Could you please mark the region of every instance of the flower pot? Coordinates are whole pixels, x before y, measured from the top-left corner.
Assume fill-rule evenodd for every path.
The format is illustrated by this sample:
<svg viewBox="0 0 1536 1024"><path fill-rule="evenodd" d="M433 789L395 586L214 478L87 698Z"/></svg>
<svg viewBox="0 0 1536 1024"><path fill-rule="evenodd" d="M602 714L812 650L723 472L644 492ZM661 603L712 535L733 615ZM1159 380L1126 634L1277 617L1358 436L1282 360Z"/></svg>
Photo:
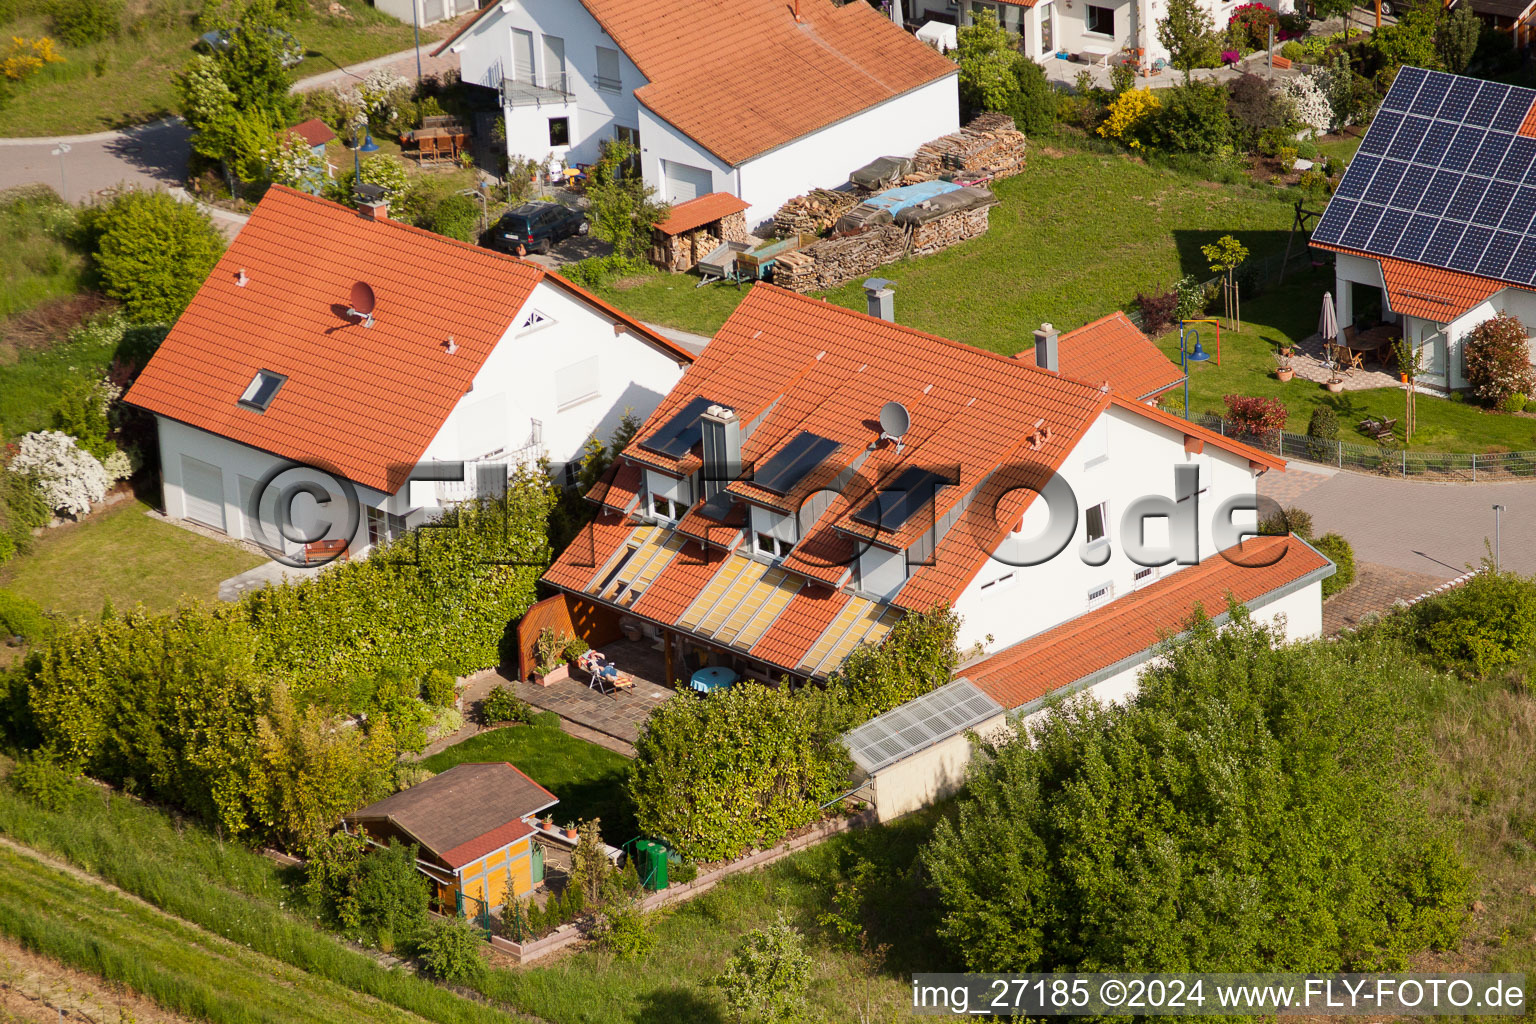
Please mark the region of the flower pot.
<svg viewBox="0 0 1536 1024"><path fill-rule="evenodd" d="M568 679L570 675L569 665L564 663L544 674L544 680L542 684L546 686Z"/></svg>
<svg viewBox="0 0 1536 1024"><path fill-rule="evenodd" d="M1327 390L1333 393L1338 393L1343 391L1343 380L1330 380L1325 383Z"/></svg>
<svg viewBox="0 0 1536 1024"><path fill-rule="evenodd" d="M642 630L638 623L626 622L621 627L623 633L626 638L633 642L638 642L642 636Z"/></svg>
<svg viewBox="0 0 1536 1024"><path fill-rule="evenodd" d="M1409 378L1407 374L1400 374L1400 381L1405 384L1409 383Z"/></svg>
<svg viewBox="0 0 1536 1024"><path fill-rule="evenodd" d="M1291 368L1281 368L1277 370L1277 377L1280 381L1285 382L1292 380L1294 376L1294 370Z"/></svg>
<svg viewBox="0 0 1536 1024"><path fill-rule="evenodd" d="M578 830L573 827L565 827L564 832L567 838L574 839L578 838Z"/></svg>

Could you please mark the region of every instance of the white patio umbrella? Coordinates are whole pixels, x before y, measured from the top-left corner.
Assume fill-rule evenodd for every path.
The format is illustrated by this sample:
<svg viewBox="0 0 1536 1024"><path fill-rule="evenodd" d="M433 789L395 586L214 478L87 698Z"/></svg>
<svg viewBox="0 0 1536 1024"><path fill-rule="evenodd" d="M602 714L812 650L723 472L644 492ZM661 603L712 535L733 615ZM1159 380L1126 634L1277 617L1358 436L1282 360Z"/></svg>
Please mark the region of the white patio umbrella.
<svg viewBox="0 0 1536 1024"><path fill-rule="evenodd" d="M1339 333L1336 316L1334 300L1330 292L1325 292L1318 328L1319 333L1325 343L1335 341Z"/></svg>

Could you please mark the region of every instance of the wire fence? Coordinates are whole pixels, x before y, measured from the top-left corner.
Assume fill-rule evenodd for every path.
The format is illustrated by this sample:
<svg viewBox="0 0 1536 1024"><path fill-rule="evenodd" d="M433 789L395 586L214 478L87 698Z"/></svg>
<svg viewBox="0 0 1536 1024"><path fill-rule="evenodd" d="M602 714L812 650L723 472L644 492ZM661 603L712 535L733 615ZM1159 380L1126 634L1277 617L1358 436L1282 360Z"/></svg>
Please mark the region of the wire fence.
<svg viewBox="0 0 1536 1024"><path fill-rule="evenodd" d="M1259 449L1289 459L1296 459L1334 467L1395 477L1440 481L1479 482L1504 482L1536 479L1536 451L1477 454L1430 452L1407 449L1390 440L1372 445L1333 440L1284 431L1255 434L1247 432L1219 415L1207 413L1196 416L1194 422Z"/></svg>

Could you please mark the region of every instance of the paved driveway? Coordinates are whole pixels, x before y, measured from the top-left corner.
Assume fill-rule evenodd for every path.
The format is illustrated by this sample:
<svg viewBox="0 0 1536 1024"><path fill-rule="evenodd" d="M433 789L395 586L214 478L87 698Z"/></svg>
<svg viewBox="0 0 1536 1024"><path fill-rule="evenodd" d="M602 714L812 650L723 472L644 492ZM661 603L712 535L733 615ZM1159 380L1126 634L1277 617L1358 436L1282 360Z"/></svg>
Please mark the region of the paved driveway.
<svg viewBox="0 0 1536 1024"><path fill-rule="evenodd" d="M1315 533L1339 532L1351 542L1358 560L1443 578L1452 578L1479 564L1495 535L1494 503L1502 504L1501 566L1527 574L1536 574L1536 483L1474 484L1423 483L1337 471L1293 461L1285 474L1266 474L1259 489L1284 505L1296 505L1313 514Z"/></svg>
<svg viewBox="0 0 1536 1024"><path fill-rule="evenodd" d="M68 138L69 152L61 157L52 154L60 142L55 139L0 139L0 189L33 182L47 183L73 202L86 201L106 190L125 185L172 188L183 184L190 150L188 128L178 119L173 118L130 129Z"/></svg>

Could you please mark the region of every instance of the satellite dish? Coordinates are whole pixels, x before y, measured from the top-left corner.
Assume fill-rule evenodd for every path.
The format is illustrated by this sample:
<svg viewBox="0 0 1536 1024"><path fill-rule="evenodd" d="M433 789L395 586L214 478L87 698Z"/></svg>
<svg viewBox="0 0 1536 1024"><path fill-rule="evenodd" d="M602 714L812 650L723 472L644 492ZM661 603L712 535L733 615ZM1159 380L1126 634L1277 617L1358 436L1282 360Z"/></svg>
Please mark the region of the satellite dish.
<svg viewBox="0 0 1536 1024"><path fill-rule="evenodd" d="M899 402L891 401L883 406L879 414L879 422L882 432L878 441L891 440L895 442L898 454L902 449L902 438L909 429L911 424L910 415L905 406Z"/></svg>
<svg viewBox="0 0 1536 1024"><path fill-rule="evenodd" d="M373 315L376 305L376 298L371 286L364 282L358 281L352 286L350 294L350 307L347 315L357 317L365 328L373 326Z"/></svg>

